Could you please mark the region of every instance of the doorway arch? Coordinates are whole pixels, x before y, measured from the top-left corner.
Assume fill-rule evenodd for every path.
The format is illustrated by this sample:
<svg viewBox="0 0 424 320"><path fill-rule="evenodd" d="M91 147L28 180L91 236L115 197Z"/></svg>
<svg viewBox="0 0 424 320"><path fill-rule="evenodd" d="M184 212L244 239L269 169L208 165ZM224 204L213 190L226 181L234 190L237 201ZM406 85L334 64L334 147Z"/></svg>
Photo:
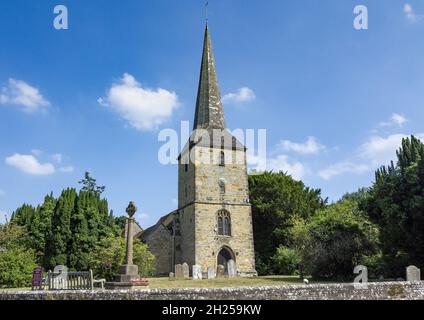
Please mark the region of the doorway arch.
<svg viewBox="0 0 424 320"><path fill-rule="evenodd" d="M229 260L233 260L236 261L234 253L230 247L224 246L219 251L217 257L217 266L219 265L223 265L225 269L225 275L228 275L228 262Z"/></svg>

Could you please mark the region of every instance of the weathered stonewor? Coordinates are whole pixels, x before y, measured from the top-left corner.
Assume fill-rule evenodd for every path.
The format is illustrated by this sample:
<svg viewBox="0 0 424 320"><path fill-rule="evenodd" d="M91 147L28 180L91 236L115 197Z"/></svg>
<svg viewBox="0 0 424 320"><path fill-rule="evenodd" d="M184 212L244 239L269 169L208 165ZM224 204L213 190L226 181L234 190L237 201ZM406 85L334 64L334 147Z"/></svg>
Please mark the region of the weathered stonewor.
<svg viewBox="0 0 424 320"><path fill-rule="evenodd" d="M235 261L231 259L231 260L228 261L227 266L228 272L228 276L229 278L233 278L237 276L237 267Z"/></svg>
<svg viewBox="0 0 424 320"><path fill-rule="evenodd" d="M177 264L176 266L175 264L175 278L178 279L183 279L184 277L183 270L183 266L181 264Z"/></svg>
<svg viewBox="0 0 424 320"><path fill-rule="evenodd" d="M174 279L175 281L175 274L172 272L170 272L169 275L169 280L173 281Z"/></svg>
<svg viewBox="0 0 424 320"><path fill-rule="evenodd" d="M0 290L0 300L424 300L424 281L416 282L407 282L384 282L368 283L368 289L356 290L353 283L333 284L285 285L280 286L227 288L202 288L170 289L126 290L114 291L109 290L81 291L32 291Z"/></svg>
<svg viewBox="0 0 424 320"><path fill-rule="evenodd" d="M133 234L132 230L135 220L133 217L137 209L137 208L133 202L130 202L126 210L129 217L128 220L127 236L126 257L124 265L120 266L118 275L116 277L115 282L106 282L106 289L130 289L144 287L144 288L148 286L148 283L145 279L144 281L140 280L138 266L133 263Z"/></svg>
<svg viewBox="0 0 424 320"><path fill-rule="evenodd" d="M194 280L202 280L202 270L201 266L197 265L193 265L192 269L193 279Z"/></svg>
<svg viewBox="0 0 424 320"><path fill-rule="evenodd" d="M182 267L183 273L183 278L185 279L189 279L190 275L189 270L189 265L187 263L183 263Z"/></svg>
<svg viewBox="0 0 424 320"><path fill-rule="evenodd" d="M216 277L216 275L215 268L211 267L208 267L207 276L208 279L215 279Z"/></svg>
<svg viewBox="0 0 424 320"><path fill-rule="evenodd" d="M407 281L412 282L416 282L421 280L420 271L420 269L415 266L408 266L406 270Z"/></svg>
<svg viewBox="0 0 424 320"><path fill-rule="evenodd" d="M217 270L216 277L219 278L223 278L225 274L225 267L222 265L218 265Z"/></svg>

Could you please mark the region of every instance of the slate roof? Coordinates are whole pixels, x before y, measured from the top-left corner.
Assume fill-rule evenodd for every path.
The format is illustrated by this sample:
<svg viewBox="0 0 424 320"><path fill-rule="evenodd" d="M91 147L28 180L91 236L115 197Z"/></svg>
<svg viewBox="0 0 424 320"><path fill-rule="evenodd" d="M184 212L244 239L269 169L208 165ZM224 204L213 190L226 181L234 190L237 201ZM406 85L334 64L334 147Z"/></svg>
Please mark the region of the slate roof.
<svg viewBox="0 0 424 320"><path fill-rule="evenodd" d="M221 98L218 82L214 58L209 30L206 24L204 39L204 42L202 58L200 75L195 114L194 125L193 130L200 128L205 129L209 128L216 129L225 129L226 127L223 108Z"/></svg>

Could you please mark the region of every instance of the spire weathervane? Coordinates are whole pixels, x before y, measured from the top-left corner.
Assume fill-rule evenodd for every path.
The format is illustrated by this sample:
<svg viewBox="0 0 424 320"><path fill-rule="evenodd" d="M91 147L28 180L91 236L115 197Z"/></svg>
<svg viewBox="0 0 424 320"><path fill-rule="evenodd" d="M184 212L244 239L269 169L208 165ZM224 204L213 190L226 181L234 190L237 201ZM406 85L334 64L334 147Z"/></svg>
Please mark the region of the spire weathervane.
<svg viewBox="0 0 424 320"><path fill-rule="evenodd" d="M206 24L208 23L208 9L209 1L206 1L205 6L205 10Z"/></svg>

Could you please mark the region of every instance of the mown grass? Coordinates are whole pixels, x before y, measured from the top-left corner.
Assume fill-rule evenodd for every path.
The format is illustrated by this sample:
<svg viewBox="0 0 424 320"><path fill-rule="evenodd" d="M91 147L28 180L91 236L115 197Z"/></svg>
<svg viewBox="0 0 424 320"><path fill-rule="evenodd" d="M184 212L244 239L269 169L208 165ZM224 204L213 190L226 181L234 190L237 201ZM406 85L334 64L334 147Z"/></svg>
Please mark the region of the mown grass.
<svg viewBox="0 0 424 320"><path fill-rule="evenodd" d="M184 280L170 280L166 277L162 278L148 278L150 286L150 288L215 288L232 287L255 286L266 286L303 284L302 280L296 276L261 276L263 277L247 278L222 278L218 279L190 280L192 279Z"/></svg>
<svg viewBox="0 0 424 320"><path fill-rule="evenodd" d="M225 278L215 279L193 280L189 279L185 280L171 280L167 277L153 278L148 278L150 288L222 288L226 287L261 286L290 285L296 285L303 284L303 281L297 276L280 276L274 275L272 276L264 276L252 278L244 278L240 277L236 278ZM32 288L0 288L0 291L30 291Z"/></svg>

